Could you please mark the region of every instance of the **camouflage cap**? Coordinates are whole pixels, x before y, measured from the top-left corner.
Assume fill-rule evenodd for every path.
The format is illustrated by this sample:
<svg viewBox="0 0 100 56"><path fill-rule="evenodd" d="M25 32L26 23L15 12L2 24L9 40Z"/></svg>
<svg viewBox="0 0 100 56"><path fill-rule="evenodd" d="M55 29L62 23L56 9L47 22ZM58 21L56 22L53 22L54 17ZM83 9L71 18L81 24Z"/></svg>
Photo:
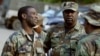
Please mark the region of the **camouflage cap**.
<svg viewBox="0 0 100 56"><path fill-rule="evenodd" d="M70 1L68 2L66 2L62 3L63 12L65 10L69 10L78 11L78 4L74 2Z"/></svg>
<svg viewBox="0 0 100 56"><path fill-rule="evenodd" d="M100 15L99 17L95 15L97 14L92 15L94 14L86 14L88 15L84 15L85 19L87 20L89 24L96 26L100 26Z"/></svg>
<svg viewBox="0 0 100 56"><path fill-rule="evenodd" d="M90 7L90 9L94 10L96 12L100 12L100 4L92 4Z"/></svg>
<svg viewBox="0 0 100 56"><path fill-rule="evenodd" d="M96 4L92 4L90 7L90 9L93 11L90 11L84 15L85 19L89 22L87 23L90 23L91 25L100 26L100 6Z"/></svg>

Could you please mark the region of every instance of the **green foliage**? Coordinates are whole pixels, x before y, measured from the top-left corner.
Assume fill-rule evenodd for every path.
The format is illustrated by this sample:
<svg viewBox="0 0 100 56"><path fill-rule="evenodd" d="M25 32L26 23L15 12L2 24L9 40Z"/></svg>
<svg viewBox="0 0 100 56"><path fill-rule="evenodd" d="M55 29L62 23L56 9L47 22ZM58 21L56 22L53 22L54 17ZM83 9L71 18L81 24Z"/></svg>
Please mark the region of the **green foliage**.
<svg viewBox="0 0 100 56"><path fill-rule="evenodd" d="M47 3L60 3L66 1L75 1L81 4L88 4L98 2L100 2L100 0L40 0Z"/></svg>
<svg viewBox="0 0 100 56"><path fill-rule="evenodd" d="M60 3L62 1L60 0L43 0L43 2L52 3Z"/></svg>
<svg viewBox="0 0 100 56"><path fill-rule="evenodd" d="M98 0L79 0L77 1L81 4L88 4L96 2Z"/></svg>

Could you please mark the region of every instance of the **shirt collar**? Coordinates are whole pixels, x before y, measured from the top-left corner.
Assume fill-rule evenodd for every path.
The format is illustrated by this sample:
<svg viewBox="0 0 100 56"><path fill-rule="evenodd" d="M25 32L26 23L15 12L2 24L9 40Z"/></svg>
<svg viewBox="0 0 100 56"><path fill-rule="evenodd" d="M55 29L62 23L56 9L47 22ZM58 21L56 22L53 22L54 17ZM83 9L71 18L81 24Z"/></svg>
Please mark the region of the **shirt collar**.
<svg viewBox="0 0 100 56"><path fill-rule="evenodd" d="M24 29L21 30L21 31L24 36L26 36L27 39L31 41L32 41L31 37L29 36L27 32L26 33ZM33 30L34 34L34 38L33 36L34 40L36 40L34 39L39 37L37 33Z"/></svg>
<svg viewBox="0 0 100 56"><path fill-rule="evenodd" d="M74 29L79 31L80 29L80 25L82 25L78 22L77 22L74 28Z"/></svg>

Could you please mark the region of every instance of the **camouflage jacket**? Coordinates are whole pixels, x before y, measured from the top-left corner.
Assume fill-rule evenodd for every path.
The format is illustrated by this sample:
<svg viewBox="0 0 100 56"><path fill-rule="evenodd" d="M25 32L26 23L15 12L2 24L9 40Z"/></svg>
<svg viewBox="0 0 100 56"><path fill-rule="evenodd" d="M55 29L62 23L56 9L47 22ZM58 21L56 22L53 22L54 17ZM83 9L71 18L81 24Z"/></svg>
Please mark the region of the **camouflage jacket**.
<svg viewBox="0 0 100 56"><path fill-rule="evenodd" d="M85 34L84 27L78 23L77 23L75 27L67 32L65 34L65 30L56 32L52 32L47 34L46 41L44 42L46 45L47 46L46 51L46 53L48 49L51 48L53 49L52 52L53 55L51 56L74 56L75 49L76 45L76 41L77 41L79 36Z"/></svg>
<svg viewBox="0 0 100 56"><path fill-rule="evenodd" d="M96 31L88 35L83 39L78 42L78 45L76 49L77 51L76 52L76 56L100 56L100 32ZM97 34L97 32L98 32L98 33Z"/></svg>
<svg viewBox="0 0 100 56"><path fill-rule="evenodd" d="M44 35L40 36L34 31L34 37L33 35L34 40L32 42L32 38L23 30L16 32L11 35L6 42L3 49L2 54L1 56L46 56L44 55L43 44L43 40L42 39Z"/></svg>

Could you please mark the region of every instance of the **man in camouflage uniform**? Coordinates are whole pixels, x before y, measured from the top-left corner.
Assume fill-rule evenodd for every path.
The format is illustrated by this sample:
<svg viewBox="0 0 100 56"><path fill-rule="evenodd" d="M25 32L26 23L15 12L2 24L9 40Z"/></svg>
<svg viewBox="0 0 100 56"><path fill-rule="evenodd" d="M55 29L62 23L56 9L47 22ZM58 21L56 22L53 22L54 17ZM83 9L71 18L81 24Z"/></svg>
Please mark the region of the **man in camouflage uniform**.
<svg viewBox="0 0 100 56"><path fill-rule="evenodd" d="M47 37L45 42L43 43L45 43L47 48L45 48L46 52L51 48L52 48L52 52L51 56L75 56L75 49L77 41L79 38L77 38L83 34L85 34L84 27L78 23L80 22L77 21L78 13L78 4L74 2L65 2L61 5L63 6L63 10L64 22L65 20L64 25L64 29L61 31L59 31L55 33L56 32L51 32L47 34Z"/></svg>
<svg viewBox="0 0 100 56"><path fill-rule="evenodd" d="M35 9L34 7L30 6L25 6L21 8L20 8L18 12L18 18L20 21L22 25L22 29L12 34L8 39L5 44L3 49L2 54L1 56L45 56L44 53L45 55L43 48L43 42L41 38L44 36L39 36L39 34L35 31L33 30L33 26L34 28L37 24L38 20L38 14Z"/></svg>
<svg viewBox="0 0 100 56"><path fill-rule="evenodd" d="M85 22L84 27L85 25L86 33L89 35L86 35L83 39L78 42L78 45L76 51L77 49L76 54L76 56L100 56L100 5L98 6L96 5L90 8L93 10L89 12L84 16L85 18Z"/></svg>

